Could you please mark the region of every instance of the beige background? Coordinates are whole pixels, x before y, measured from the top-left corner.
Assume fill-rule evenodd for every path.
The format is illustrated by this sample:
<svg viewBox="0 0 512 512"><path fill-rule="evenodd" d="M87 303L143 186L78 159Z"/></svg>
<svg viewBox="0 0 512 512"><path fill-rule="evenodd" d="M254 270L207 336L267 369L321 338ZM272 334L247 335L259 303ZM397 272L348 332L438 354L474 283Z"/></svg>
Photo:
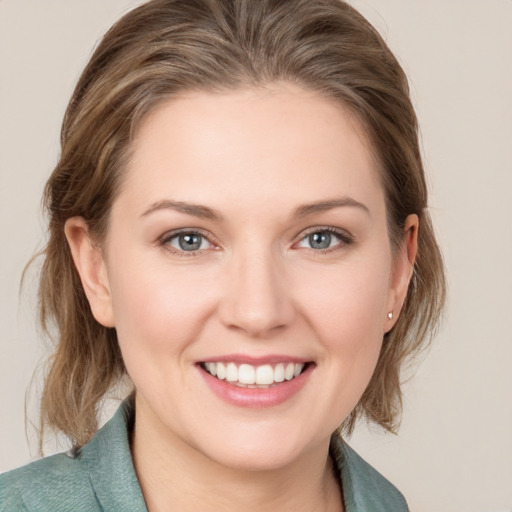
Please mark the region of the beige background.
<svg viewBox="0 0 512 512"><path fill-rule="evenodd" d="M408 72L422 127L423 145L432 193L431 205L449 270L450 298L447 320L430 353L407 386L403 426L398 437L369 432L362 426L351 443L405 493L413 512L497 512L512 510L512 31L512 0L356 0L352 2L378 27ZM23 266L44 239L44 223L38 210L42 187L58 155L59 126L70 92L97 39L121 13L139 2L132 0L0 0L0 415L0 471L28 462L31 458L24 427L24 396L36 365L46 353L35 329L34 271L29 274L20 300L19 283ZM28 418L33 420L40 382L36 377L28 403ZM29 426L28 437L34 454L34 431Z"/></svg>

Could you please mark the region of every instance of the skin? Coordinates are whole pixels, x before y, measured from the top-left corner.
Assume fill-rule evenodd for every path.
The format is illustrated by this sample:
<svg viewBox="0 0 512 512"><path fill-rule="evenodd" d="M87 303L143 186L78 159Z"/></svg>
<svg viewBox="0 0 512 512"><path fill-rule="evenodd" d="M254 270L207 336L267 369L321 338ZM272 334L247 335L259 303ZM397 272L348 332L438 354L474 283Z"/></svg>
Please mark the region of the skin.
<svg viewBox="0 0 512 512"><path fill-rule="evenodd" d="M95 318L104 325L116 328L126 368L136 387L136 421L132 448L136 470L150 511L175 510L342 510L340 492L331 471L328 449L331 434L356 405L374 372L384 333L391 329L403 304L416 253L418 218L412 214L405 223L403 245L393 251L387 231L384 193L369 144L357 120L341 105L290 84L275 84L267 87L215 94L192 92L159 106L140 125L119 196L113 204L108 233L101 247L91 242L85 221L79 217L67 220L66 234ZM277 354L309 360L314 367L300 391L278 406L258 408L238 407L217 397L206 384L197 362L228 354L259 356ZM200 250L185 252L180 248L175 230L194 230L202 235ZM221 218L209 218L169 206L165 201L196 204L216 211ZM310 232L325 234L326 227L337 231L326 250L311 247ZM297 216L297 208L319 202L323 207L305 209Z"/></svg>

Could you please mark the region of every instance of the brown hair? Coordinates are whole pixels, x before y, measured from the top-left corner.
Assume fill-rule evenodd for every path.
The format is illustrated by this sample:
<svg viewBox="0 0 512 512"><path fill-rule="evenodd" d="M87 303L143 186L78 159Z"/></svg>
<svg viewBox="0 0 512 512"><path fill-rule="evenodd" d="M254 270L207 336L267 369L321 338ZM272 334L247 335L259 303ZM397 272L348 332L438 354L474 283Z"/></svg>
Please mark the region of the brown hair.
<svg viewBox="0 0 512 512"><path fill-rule="evenodd" d="M82 216L88 223L91 233L101 241L108 227L109 211L118 191L132 136L143 116L164 100L189 89L213 91L269 84L276 81L290 81L340 102L352 110L365 127L376 155L386 195L389 230L394 247L398 247L406 217L413 212L420 217L419 251L404 307L394 328L385 337L376 371L357 406L342 426L349 433L360 416L393 431L401 411L400 368L429 342L429 335L439 318L446 295L443 265L427 211L427 191L418 142L418 128L405 74L380 35L356 10L339 0L152 0L126 14L106 33L81 76L66 111L61 134L62 155L45 188L44 203L49 219L49 235L40 282L40 318L46 332L53 322L59 334L45 383L41 406L41 431L46 425L61 431L76 444L83 444L96 432L98 406L107 391L125 374L115 330L101 326L92 315L64 235L64 223L72 216Z"/></svg>

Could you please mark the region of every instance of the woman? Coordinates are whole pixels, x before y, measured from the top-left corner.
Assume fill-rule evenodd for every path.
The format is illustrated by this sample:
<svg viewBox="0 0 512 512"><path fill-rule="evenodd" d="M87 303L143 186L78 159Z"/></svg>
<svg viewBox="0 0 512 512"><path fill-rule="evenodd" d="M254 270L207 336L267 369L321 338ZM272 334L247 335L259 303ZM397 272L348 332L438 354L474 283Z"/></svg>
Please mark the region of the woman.
<svg viewBox="0 0 512 512"><path fill-rule="evenodd" d="M74 449L1 476L0 510L214 510L400 511L408 508L400 492L361 459L340 439L363 417L393 432L401 409L400 366L423 348L442 308L445 293L442 263L427 212L427 194L417 138L417 124L403 71L376 31L353 9L339 0L252 1L248 0L153 0L125 15L104 37L79 81L63 121L61 158L44 191L51 229L39 286L43 326L55 321L60 334L41 400L42 425L65 433ZM97 432L97 411L103 395L127 375L134 390L107 425Z"/></svg>

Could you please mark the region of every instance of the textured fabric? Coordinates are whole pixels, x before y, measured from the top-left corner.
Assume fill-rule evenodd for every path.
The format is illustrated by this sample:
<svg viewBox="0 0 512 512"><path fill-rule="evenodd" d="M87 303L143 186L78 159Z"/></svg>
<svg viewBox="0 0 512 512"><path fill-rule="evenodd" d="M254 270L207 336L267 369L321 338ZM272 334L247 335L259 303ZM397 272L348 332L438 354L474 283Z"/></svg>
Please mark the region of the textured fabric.
<svg viewBox="0 0 512 512"><path fill-rule="evenodd" d="M81 450L51 456L34 462L23 467L0 475L0 512L148 512L135 472L130 452L128 432L133 424L133 405L125 400L112 419ZM340 438L333 438L331 445L331 454L342 485L346 512L407 512L408 508L403 497L395 487L363 460Z"/></svg>
<svg viewBox="0 0 512 512"><path fill-rule="evenodd" d="M339 471L342 484L345 512L408 512L408 507L404 498L400 491L365 461L339 437L331 439L331 454Z"/></svg>

